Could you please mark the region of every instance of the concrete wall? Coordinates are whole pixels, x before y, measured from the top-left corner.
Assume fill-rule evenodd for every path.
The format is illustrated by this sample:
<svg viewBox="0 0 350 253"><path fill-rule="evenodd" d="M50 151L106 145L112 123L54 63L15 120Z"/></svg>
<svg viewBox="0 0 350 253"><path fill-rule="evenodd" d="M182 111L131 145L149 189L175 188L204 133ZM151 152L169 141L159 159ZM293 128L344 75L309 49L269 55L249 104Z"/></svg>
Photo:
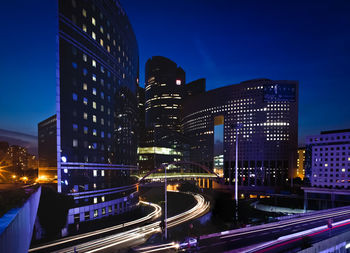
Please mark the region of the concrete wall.
<svg viewBox="0 0 350 253"><path fill-rule="evenodd" d="M31 194L31 195L22 207L12 209L0 218L0 253L21 253L28 252L32 236L34 224L36 218L41 192L41 187L39 187L37 191Z"/></svg>
<svg viewBox="0 0 350 253"><path fill-rule="evenodd" d="M339 235L333 237L314 244L309 248L299 251L299 253L342 253L349 252L349 249L346 248L346 246L350 241L350 232L346 232Z"/></svg>

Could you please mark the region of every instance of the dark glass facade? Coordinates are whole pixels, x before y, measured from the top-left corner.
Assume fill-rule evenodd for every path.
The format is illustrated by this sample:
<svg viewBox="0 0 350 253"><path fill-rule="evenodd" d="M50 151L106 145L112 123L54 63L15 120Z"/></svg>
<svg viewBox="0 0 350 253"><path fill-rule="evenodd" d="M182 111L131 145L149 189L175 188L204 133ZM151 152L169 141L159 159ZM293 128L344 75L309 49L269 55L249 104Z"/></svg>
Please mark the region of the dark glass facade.
<svg viewBox="0 0 350 253"><path fill-rule="evenodd" d="M238 131L239 147L239 160L238 164L239 170L239 183L243 185L278 185L286 183L288 176L292 175L296 165L297 144L298 136L298 81L277 81L265 79L257 79L208 91L185 100L183 108L183 125L184 133L190 140L190 160L204 164L211 169L220 168L216 172L224 177L227 182L232 182L234 177L235 159L235 147L236 131ZM214 149L221 151L219 145L223 145L223 156L218 155ZM237 124L242 124L242 128L236 129ZM219 171L222 166L223 170Z"/></svg>
<svg viewBox="0 0 350 253"><path fill-rule="evenodd" d="M74 196L76 208L69 211L68 223L73 223L119 213L132 208L138 201L135 182L130 178L130 170L136 169L137 153L137 100L136 95L138 83L138 48L135 36L129 21L118 0L88 0L84 1L72 0L58 0L59 20L57 86L57 163L58 191Z"/></svg>
<svg viewBox="0 0 350 253"><path fill-rule="evenodd" d="M44 120L38 124L38 149L39 165L38 176L40 181L53 181L57 180L57 153L56 149L57 145L57 135L56 133L57 129L57 125L56 114Z"/></svg>
<svg viewBox="0 0 350 253"><path fill-rule="evenodd" d="M184 93L185 79L185 73L183 69L178 67L176 63L162 56L155 56L147 61L145 71L145 137L138 151L139 157L139 165L142 170L149 170L158 167L164 163L169 163L179 161L184 159L186 146L184 142L181 127L180 113L182 108L182 102Z"/></svg>

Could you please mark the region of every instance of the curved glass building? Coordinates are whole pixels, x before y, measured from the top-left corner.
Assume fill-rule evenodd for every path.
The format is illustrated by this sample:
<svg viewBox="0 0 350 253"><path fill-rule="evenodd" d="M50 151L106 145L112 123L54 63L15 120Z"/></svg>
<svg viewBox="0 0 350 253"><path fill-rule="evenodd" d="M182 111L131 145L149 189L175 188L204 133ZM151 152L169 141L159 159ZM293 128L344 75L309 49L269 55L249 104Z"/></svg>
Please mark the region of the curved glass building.
<svg viewBox="0 0 350 253"><path fill-rule="evenodd" d="M298 134L298 81L255 79L208 91L197 95L185 100L182 115L184 133L190 140L190 160L195 162L202 163L224 177L228 183L232 183L235 171L236 134L238 131L238 154L239 184L253 186L262 185L280 185L285 184L289 176L295 176L293 171L296 167L296 157Z"/></svg>
<svg viewBox="0 0 350 253"><path fill-rule="evenodd" d="M136 95L138 83L139 67L139 61L137 41L127 16L118 0L58 0L58 35L57 82L57 169L58 191L73 196L75 201L75 208L69 211L68 224L99 218L108 215L121 213L132 208L138 201L138 197L135 184L130 177L130 171L136 169L137 153L137 102Z"/></svg>

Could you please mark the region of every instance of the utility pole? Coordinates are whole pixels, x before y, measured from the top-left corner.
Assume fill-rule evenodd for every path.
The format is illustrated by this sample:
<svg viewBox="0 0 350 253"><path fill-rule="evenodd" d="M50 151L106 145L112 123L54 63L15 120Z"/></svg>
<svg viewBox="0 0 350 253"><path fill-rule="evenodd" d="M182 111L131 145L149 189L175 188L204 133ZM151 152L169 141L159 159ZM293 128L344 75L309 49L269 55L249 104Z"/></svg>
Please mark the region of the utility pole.
<svg viewBox="0 0 350 253"><path fill-rule="evenodd" d="M236 129L236 151L235 168L235 196L236 212L235 211L236 218L237 223L238 221L238 126Z"/></svg>
<svg viewBox="0 0 350 253"><path fill-rule="evenodd" d="M167 170L166 166L164 166L165 170L165 208L164 223L164 229L165 231L164 236L167 241L167 183L166 170Z"/></svg>
<svg viewBox="0 0 350 253"><path fill-rule="evenodd" d="M235 166L235 199L236 204L235 217L237 222L238 220L238 131L241 127L242 129L242 124L239 123L235 125L231 125L231 127L236 129L236 149Z"/></svg>

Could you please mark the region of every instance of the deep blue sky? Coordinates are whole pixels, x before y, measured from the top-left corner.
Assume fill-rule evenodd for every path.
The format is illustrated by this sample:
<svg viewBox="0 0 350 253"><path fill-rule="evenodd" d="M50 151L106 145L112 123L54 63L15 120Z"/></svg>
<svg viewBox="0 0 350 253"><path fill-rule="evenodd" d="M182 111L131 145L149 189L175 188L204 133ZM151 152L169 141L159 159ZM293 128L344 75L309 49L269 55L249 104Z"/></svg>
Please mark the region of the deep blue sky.
<svg viewBox="0 0 350 253"><path fill-rule="evenodd" d="M350 128L350 64L350 1L292 1L206 0L121 0L136 33L140 54L140 80L144 83L144 65L147 59L154 55L161 55L170 58L185 69L188 81L203 77L207 78L207 90L254 78L287 79L300 81L299 116L299 140L303 141L306 134L317 134L320 130ZM13 0L2 3L0 11L0 19L2 26L0 45L1 92L0 97L0 128L35 134L37 123L55 113L56 11L55 1L39 0L25 1Z"/></svg>

